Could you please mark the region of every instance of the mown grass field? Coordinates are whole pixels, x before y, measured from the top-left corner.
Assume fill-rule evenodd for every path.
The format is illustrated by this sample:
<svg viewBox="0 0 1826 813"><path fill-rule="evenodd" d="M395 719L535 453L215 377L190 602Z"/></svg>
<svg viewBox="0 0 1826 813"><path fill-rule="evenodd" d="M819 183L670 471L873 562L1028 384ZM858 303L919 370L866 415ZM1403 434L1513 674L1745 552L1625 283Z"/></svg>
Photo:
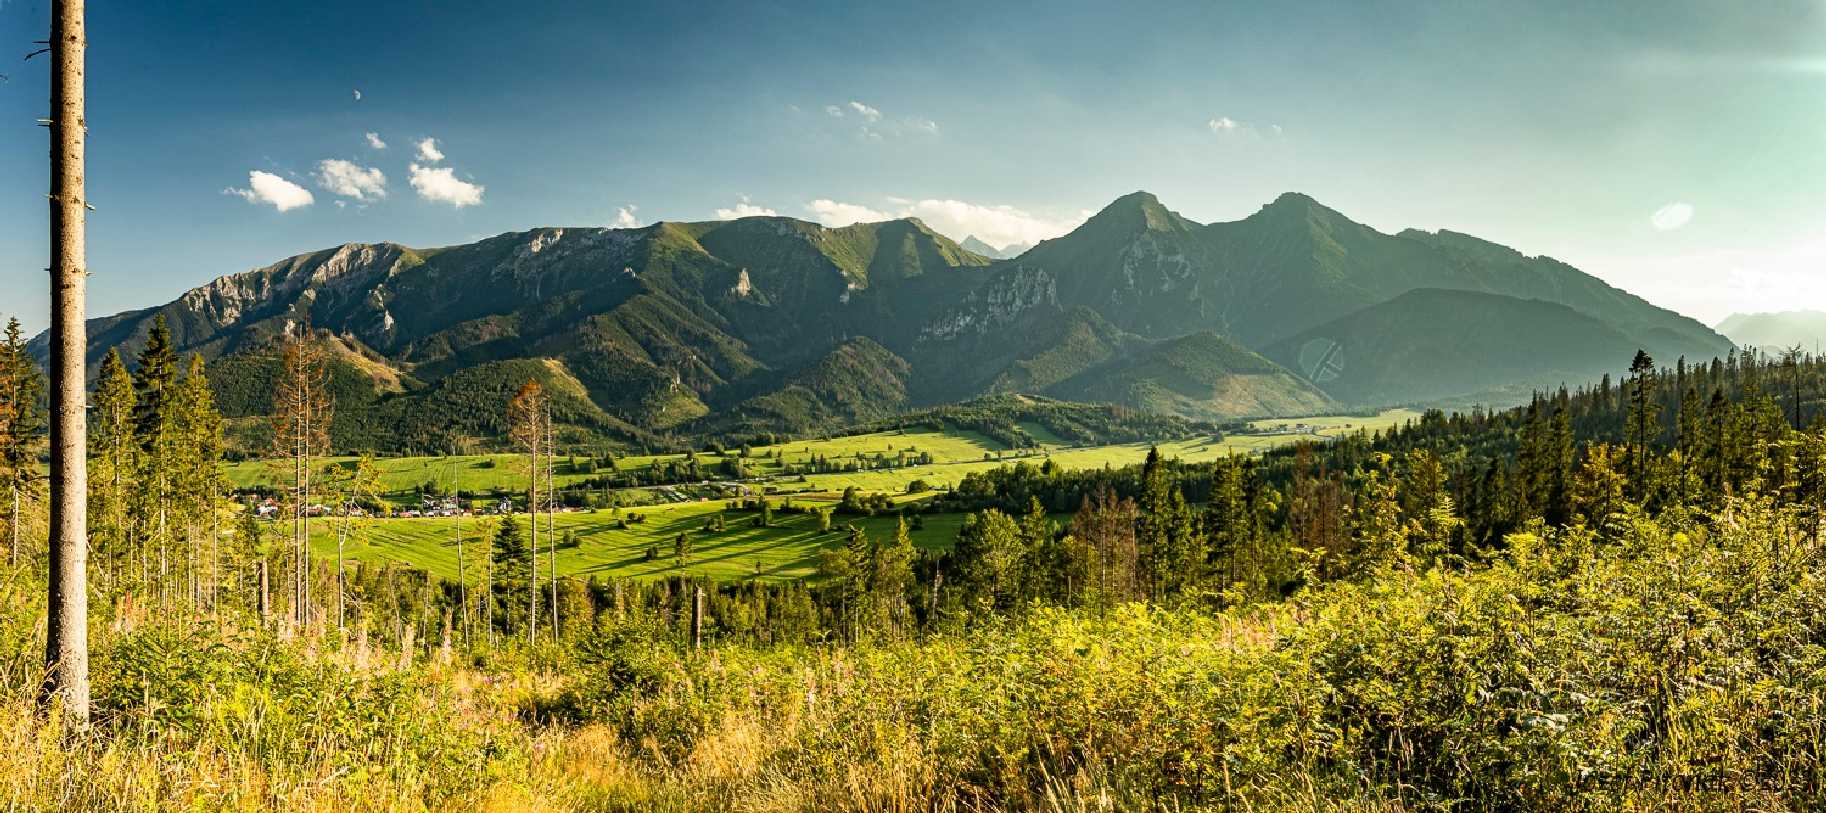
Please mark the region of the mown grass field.
<svg viewBox="0 0 1826 813"><path fill-rule="evenodd" d="M1069 447L1037 426L1023 427L1044 442L1040 450L1014 450L974 432L919 430L890 431L826 439L798 441L751 449L749 467L753 475L770 478L781 473L775 455L786 464L802 464L816 456L831 461L893 459L902 452L931 454L932 464L888 469L808 475L803 483L795 477L774 484L778 492L838 490L851 485L870 491L899 491L916 478L937 486L957 483L965 474L1021 460L1041 462L1049 457L1062 467L1077 468L1126 465L1143 461L1151 444L1141 443L1085 447ZM423 485L479 493L523 488L527 465L524 457L512 454L379 458L375 461L387 496L402 505L416 502L416 490ZM1214 444L1206 437L1159 442L1163 454L1191 461L1207 460L1233 453L1251 453L1301 440L1322 440L1357 431L1383 429L1419 416L1411 410L1390 410L1374 417L1345 416L1255 421L1259 434L1233 434ZM244 461L226 465L226 475L236 488L289 484L290 470L280 461ZM684 454L618 456L616 467L628 470L683 460ZM560 454L555 479L561 489L608 472L569 472L565 455ZM325 458L324 465L347 469L355 465L355 457ZM715 461L715 456L698 453L700 462Z"/></svg>
<svg viewBox="0 0 1826 813"><path fill-rule="evenodd" d="M775 510L775 526L757 529L750 524L753 512L728 511L723 532L703 532L704 523L728 504L723 499L621 508L621 516L641 515L645 520L620 529L611 510L558 514L555 520L558 535L575 534L577 544L557 550L560 575L649 578L685 572L723 578L797 579L814 573L820 547L841 542L843 525L854 522L872 536L884 538L894 533L895 517L833 516L834 533L817 534L817 516L797 510ZM1232 454L1257 452L1300 440L1325 440L1356 431L1385 428L1417 416L1408 410L1393 410L1374 417L1328 417L1257 422L1261 434L1232 434L1215 443L1208 436L1167 442L1078 447L1056 445L1029 452L1005 449L974 433L888 432L783 444L754 450L755 459L767 459L777 450L789 461L801 462L815 456L838 459L914 450L932 453L934 464L784 478L763 485L779 501L791 498L797 506L830 505L845 487L904 496L907 484L920 479L935 487L954 485L970 473L1022 461L1037 465L1047 460L1071 469L1125 466L1143 461L1151 445L1158 445L1165 457L1201 462ZM465 574L476 580L484 566L485 539L498 528L498 516L497 517L356 519L343 555L354 561L403 563L451 580L458 577L456 530L460 522L467 560ZM524 460L511 455L378 459L384 487L403 503L421 483L434 482L468 491L518 487L525 475ZM950 544L962 519L955 515L930 515L912 537L919 547L936 548ZM239 486L282 483L279 467L259 461L230 465L229 476ZM336 555L336 519L320 518L312 521L312 550L327 559ZM694 553L681 572L673 552L678 533L690 534ZM673 455L621 458L623 466L644 465ZM580 481L589 475L559 475L559 485ZM332 461L352 465L352 457Z"/></svg>

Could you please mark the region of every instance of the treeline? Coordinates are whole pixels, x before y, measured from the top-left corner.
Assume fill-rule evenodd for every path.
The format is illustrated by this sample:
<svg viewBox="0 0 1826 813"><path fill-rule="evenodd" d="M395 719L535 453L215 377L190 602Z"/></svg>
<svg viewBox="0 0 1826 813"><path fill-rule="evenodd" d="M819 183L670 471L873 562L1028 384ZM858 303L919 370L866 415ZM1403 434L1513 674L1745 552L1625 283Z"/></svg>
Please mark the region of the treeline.
<svg viewBox="0 0 1826 813"><path fill-rule="evenodd" d="M1204 434L1220 440L1222 431L1238 429L1241 425L1223 427L1205 422L1141 411L1114 404L1094 404L1060 401L1029 395L991 395L960 404L942 406L859 427L857 431L868 432L898 429L964 430L977 432L1011 448L1034 448L1042 444L1024 424L1037 426L1072 445L1100 445L1140 442L1165 438L1181 438Z"/></svg>
<svg viewBox="0 0 1826 813"><path fill-rule="evenodd" d="M923 516L903 515L903 532L879 539L843 525L843 517L902 511L885 499L853 492L819 523L842 537L822 554L815 579L780 585L764 573L720 583L680 576L665 588L533 575L574 541L509 518L477 527L466 538L460 584L397 569L393 577L425 584L425 600L398 610L404 620L373 633L397 639L402 628L454 630L460 641L510 646L541 603L558 640L600 631L606 617L682 641L851 641L958 629L1037 606L1098 609L1133 602L1218 608L1279 599L1316 582L1355 578L1385 568L1465 567L1500 553L1509 534L1539 527L1599 527L1628 512L1714 511L1734 497L1765 496L1816 520L1826 509L1826 370L1820 359L1794 354L1783 359L1737 356L1698 368L1661 368L1642 355L1626 380L1543 394L1516 410L1449 415L1431 411L1405 427L1246 457L1189 464L1152 454L1139 466L1085 470L1023 462L969 475L922 510L967 514L953 546L941 551L913 548L904 531ZM185 374L158 328L132 374L112 356L97 386L92 469L100 584L199 608L236 603L307 628L389 600L398 589L370 582L371 568L343 568L344 578L316 587L295 526L292 545L272 544L273 526L212 508L223 492L206 460L219 453L220 425L196 360ZM297 527L301 500L327 504L340 540L363 533L351 510L365 500L360 465L342 475L282 493ZM605 485L629 474L610 458L557 454L546 423L533 508L588 499L593 491L550 489L551 472L595 468ZM737 476L750 465L783 465L743 449L689 456L649 475L656 479ZM288 597L259 587L260 562L270 574L291 571L299 582ZM692 535L686 533L668 550L649 551L690 570Z"/></svg>

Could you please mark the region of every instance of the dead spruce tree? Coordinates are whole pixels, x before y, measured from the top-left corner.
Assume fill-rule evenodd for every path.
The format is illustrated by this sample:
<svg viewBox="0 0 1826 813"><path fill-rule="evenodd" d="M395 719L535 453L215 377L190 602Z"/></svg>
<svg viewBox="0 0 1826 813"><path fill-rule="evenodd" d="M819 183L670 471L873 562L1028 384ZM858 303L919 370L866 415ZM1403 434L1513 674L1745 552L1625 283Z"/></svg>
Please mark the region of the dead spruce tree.
<svg viewBox="0 0 1826 813"><path fill-rule="evenodd" d="M90 710L87 617L87 444L85 363L87 346L85 318L86 249L85 244L85 36L83 0L53 0L50 47L51 59L50 163L51 331L50 523L51 527L46 654L48 664L47 695L61 700L65 720L73 727L87 726Z"/></svg>
<svg viewBox="0 0 1826 813"><path fill-rule="evenodd" d="M531 568L529 585L528 646L537 646L539 590L538 552L539 548L539 485L541 473L540 465L545 445L547 411L543 389L536 381L527 381L509 402L508 417L511 440L528 455L528 508L531 515Z"/></svg>
<svg viewBox="0 0 1826 813"><path fill-rule="evenodd" d="M304 336L290 338L284 345L272 419L274 457L290 463L292 471L291 505L292 511L292 623L302 631L309 622L310 576L308 541L311 492L311 460L327 450L333 406L328 390L328 375L321 352L310 342L307 329Z"/></svg>

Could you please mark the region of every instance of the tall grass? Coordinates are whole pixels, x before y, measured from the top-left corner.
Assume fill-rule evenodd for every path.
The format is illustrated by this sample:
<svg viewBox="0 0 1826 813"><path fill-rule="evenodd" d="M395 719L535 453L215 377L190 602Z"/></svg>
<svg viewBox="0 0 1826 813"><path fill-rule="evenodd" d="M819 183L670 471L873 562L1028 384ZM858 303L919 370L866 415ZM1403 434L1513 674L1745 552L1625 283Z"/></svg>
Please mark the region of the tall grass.
<svg viewBox="0 0 1826 813"><path fill-rule="evenodd" d="M1386 570L1363 582L1318 586L1283 604L1221 614L1130 606L1103 616L1042 608L996 625L913 640L808 648L718 647L696 654L604 619L602 635L573 651L459 666L422 653L414 662L323 639L290 640L169 619L101 634L96 660L97 728L65 741L35 708L40 602L29 577L1 583L0 796L13 809L970 811L1263 810L1811 810L1826 804L1826 573L1819 548L1788 513L1744 504L1721 518L1618 518L1605 529L1520 535L1488 566Z"/></svg>

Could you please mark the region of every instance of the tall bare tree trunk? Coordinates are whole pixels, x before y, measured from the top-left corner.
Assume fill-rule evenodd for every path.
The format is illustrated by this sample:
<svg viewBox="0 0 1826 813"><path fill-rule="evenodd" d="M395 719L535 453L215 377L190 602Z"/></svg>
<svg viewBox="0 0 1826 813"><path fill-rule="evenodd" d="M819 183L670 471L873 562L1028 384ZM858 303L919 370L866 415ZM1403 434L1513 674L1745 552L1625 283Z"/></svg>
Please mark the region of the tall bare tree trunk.
<svg viewBox="0 0 1826 813"><path fill-rule="evenodd" d="M337 531L337 628L339 635L345 631L345 599L346 577L344 546L348 535L349 513L349 506L345 503L343 510L344 514Z"/></svg>
<svg viewBox="0 0 1826 813"><path fill-rule="evenodd" d="M467 596L467 589L464 548L461 525L462 515L462 501L458 494L457 464L453 460L450 493L457 508L453 517L455 539L458 558L458 582L459 618L461 642L466 650L470 645L470 608Z"/></svg>
<svg viewBox="0 0 1826 813"><path fill-rule="evenodd" d="M555 515L558 505L555 484L554 442L550 411L549 398L544 404L543 420L546 438L546 467L548 508L547 521L548 553L548 581L550 590L551 628L551 637L554 642L559 641L560 627L556 558L558 537L555 532Z"/></svg>
<svg viewBox="0 0 1826 813"><path fill-rule="evenodd" d="M537 641L536 629L539 622L539 485L538 467L540 456L536 428L529 455L529 511L531 515L531 571L529 581L529 605L528 638L529 648L536 647Z"/></svg>
<svg viewBox="0 0 1826 813"><path fill-rule="evenodd" d="M50 49L52 54L50 236L52 257L51 396L53 418L50 430L51 529L49 599L47 631L48 690L61 699L66 719L73 727L87 726L90 711L86 576L87 532L86 400L85 243L84 158L86 127L84 116L84 0L54 0Z"/></svg>

